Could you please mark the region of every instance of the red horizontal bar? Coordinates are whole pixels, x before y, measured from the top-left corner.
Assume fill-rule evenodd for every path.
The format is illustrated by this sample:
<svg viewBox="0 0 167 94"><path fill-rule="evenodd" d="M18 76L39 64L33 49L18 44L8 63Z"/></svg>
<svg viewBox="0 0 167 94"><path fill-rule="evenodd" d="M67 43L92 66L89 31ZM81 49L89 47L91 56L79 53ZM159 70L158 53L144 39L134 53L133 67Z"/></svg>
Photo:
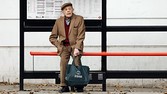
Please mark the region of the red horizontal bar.
<svg viewBox="0 0 167 94"><path fill-rule="evenodd" d="M167 56L167 52L85 52L84 51L83 56ZM57 52L42 52L32 51L31 50L30 55L37 56L56 56L57 54Z"/></svg>

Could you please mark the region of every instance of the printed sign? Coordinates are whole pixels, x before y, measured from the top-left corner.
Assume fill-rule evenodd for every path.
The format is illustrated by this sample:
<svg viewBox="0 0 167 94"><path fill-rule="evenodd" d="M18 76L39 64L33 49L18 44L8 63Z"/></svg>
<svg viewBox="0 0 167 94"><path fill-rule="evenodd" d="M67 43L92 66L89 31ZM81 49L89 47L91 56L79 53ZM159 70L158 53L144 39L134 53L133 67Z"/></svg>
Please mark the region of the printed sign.
<svg viewBox="0 0 167 94"><path fill-rule="evenodd" d="M74 13L78 15L82 15L85 19L101 19L101 12L102 0L27 0L27 19L56 19L60 17L61 15L62 17L61 9L61 5L66 2L71 2L73 5L74 9Z"/></svg>

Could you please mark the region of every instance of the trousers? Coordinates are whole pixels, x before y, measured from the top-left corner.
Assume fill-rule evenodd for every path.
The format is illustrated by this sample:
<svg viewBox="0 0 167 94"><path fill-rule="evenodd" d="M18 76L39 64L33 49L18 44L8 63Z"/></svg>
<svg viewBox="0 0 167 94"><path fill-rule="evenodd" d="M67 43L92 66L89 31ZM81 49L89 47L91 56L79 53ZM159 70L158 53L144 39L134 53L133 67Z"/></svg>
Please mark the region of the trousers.
<svg viewBox="0 0 167 94"><path fill-rule="evenodd" d="M64 45L63 50L60 56L60 86L67 86L65 82L66 67L70 59L70 56L73 56L74 49L71 48L71 46L65 46ZM76 66L79 66L81 63L81 55L75 57L75 61L74 61Z"/></svg>

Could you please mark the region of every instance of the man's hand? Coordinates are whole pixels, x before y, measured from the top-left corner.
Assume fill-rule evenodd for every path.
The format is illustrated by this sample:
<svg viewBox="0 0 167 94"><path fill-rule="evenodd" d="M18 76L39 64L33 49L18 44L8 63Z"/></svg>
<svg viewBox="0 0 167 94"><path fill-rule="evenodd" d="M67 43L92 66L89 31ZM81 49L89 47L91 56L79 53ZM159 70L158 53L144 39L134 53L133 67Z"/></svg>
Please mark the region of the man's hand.
<svg viewBox="0 0 167 94"><path fill-rule="evenodd" d="M80 51L79 50L75 48L74 51L74 56L78 56L80 53Z"/></svg>

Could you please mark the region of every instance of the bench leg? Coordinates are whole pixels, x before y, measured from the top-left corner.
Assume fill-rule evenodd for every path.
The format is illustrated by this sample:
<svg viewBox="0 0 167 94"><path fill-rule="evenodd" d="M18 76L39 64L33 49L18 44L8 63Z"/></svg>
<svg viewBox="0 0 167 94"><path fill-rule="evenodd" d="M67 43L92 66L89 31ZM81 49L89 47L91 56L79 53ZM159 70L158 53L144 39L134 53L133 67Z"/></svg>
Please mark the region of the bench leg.
<svg viewBox="0 0 167 94"><path fill-rule="evenodd" d="M103 80L102 87L102 91L106 91L106 76L107 75L103 74Z"/></svg>

